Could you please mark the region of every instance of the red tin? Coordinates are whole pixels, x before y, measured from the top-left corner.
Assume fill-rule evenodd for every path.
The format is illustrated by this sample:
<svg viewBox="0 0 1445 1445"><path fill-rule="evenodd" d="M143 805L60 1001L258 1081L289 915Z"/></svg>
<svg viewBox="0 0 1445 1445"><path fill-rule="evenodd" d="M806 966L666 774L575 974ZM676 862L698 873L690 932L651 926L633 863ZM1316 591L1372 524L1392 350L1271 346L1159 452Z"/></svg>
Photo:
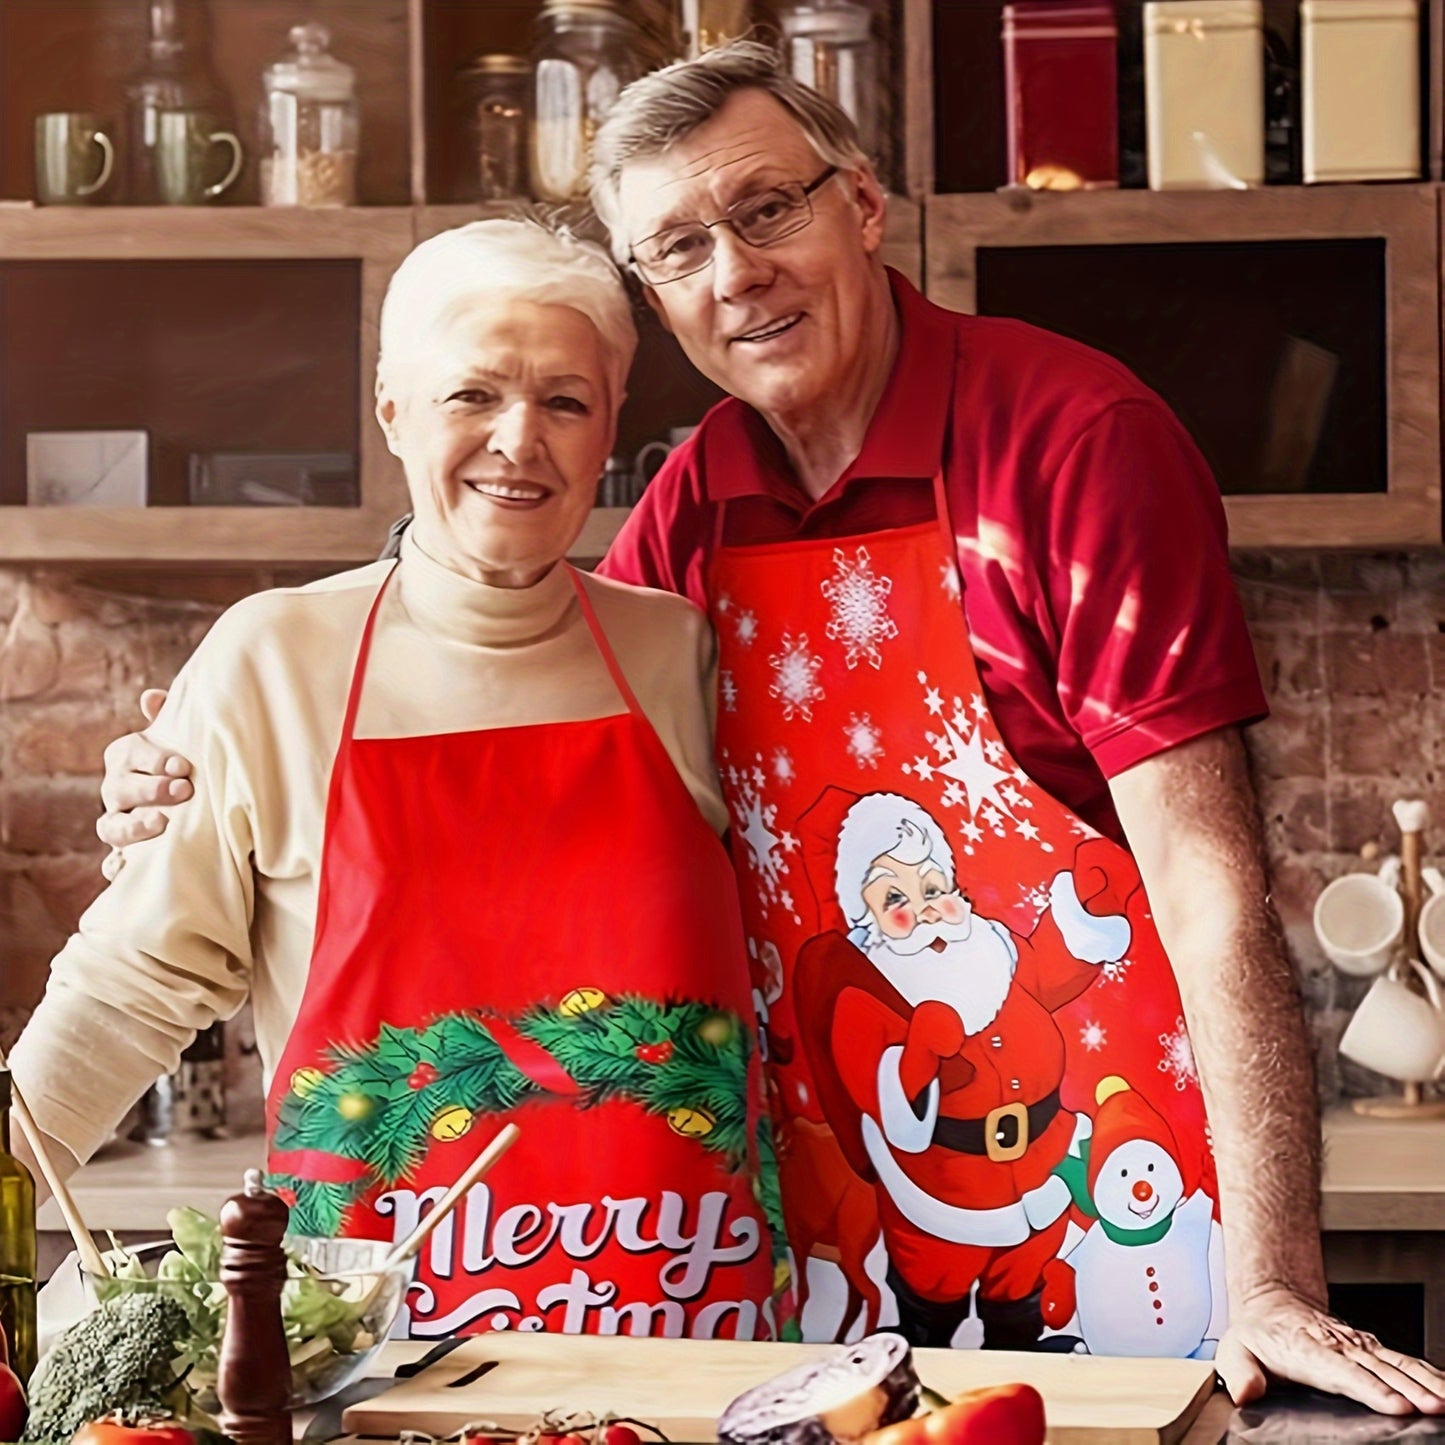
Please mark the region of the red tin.
<svg viewBox="0 0 1445 1445"><path fill-rule="evenodd" d="M1118 186L1117 46L1118 30L1114 4L1091 0L1018 0L1003 7L1003 40L1006 75L1009 183L1039 189L1092 189Z"/></svg>

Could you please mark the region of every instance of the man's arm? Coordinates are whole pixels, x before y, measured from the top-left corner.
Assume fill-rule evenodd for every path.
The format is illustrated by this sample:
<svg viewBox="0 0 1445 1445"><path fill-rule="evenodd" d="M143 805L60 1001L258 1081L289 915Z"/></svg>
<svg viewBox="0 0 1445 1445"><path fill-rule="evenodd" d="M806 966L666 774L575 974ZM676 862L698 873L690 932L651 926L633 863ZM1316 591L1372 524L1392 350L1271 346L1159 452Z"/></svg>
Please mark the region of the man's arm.
<svg viewBox="0 0 1445 1445"><path fill-rule="evenodd" d="M1212 1128L1224 1238L1231 1322L1215 1364L1237 1404L1260 1396L1269 1374L1349 1396L1385 1413L1445 1413L1445 1374L1329 1317L1319 1233L1320 1137L1313 1068L1298 987L1269 894L1262 831L1239 730L1228 727L1164 751L1120 773L1110 781L1117 812L1135 854L1163 943L1175 970Z"/></svg>

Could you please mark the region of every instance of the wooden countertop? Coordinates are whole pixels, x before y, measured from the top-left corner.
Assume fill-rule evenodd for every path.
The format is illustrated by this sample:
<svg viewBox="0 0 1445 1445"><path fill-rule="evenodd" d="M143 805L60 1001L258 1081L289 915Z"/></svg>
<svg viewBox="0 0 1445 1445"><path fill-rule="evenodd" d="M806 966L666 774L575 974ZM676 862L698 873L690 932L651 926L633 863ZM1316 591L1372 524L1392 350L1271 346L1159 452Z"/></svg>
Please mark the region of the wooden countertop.
<svg viewBox="0 0 1445 1445"><path fill-rule="evenodd" d="M1366 1118L1346 1109L1331 1110L1324 1118L1323 1227L1329 1231L1445 1231L1445 1120L1396 1121ZM164 1231L166 1210L185 1203L213 1213L239 1188L245 1170L263 1164L261 1136L248 1135L223 1141L189 1141L160 1148L129 1143L114 1145L76 1175L71 1184L83 1215L93 1228L120 1231ZM53 1202L40 1210L40 1229L59 1232L64 1225Z"/></svg>

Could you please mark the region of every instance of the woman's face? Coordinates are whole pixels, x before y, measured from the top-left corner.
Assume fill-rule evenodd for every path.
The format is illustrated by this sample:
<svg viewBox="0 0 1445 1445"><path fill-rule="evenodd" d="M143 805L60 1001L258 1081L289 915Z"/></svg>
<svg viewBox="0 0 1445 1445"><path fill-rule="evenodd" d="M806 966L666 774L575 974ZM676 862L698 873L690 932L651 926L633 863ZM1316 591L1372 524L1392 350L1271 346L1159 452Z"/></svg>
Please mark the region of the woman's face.
<svg viewBox="0 0 1445 1445"><path fill-rule="evenodd" d="M585 314L565 305L502 297L482 312L449 320L425 336L379 392L377 415L406 471L418 542L429 555L455 571L495 586L531 586L563 557L580 532L593 502L597 483L615 439L617 406L602 336Z"/></svg>

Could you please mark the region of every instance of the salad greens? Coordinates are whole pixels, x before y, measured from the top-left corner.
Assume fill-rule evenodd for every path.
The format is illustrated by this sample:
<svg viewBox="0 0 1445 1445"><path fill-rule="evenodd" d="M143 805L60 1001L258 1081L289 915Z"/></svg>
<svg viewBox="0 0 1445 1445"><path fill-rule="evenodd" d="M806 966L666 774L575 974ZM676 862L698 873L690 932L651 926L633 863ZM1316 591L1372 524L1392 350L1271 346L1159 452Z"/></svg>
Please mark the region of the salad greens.
<svg viewBox="0 0 1445 1445"><path fill-rule="evenodd" d="M182 1353L182 1368L190 1368L189 1382L204 1394L214 1382L224 1324L227 1295L220 1278L221 1234L218 1220L192 1207L171 1210L166 1217L176 1246L164 1255L152 1275L133 1251L117 1250L105 1255L114 1278L92 1282L100 1302L138 1291L155 1291L178 1301L188 1320L187 1338L176 1342ZM293 1393L330 1368L337 1358L369 1349L376 1340L362 1322L376 1299L375 1291L362 1287L367 1281L329 1279L309 1265L293 1242L286 1240L287 1276L282 1295L282 1312L293 1372Z"/></svg>

